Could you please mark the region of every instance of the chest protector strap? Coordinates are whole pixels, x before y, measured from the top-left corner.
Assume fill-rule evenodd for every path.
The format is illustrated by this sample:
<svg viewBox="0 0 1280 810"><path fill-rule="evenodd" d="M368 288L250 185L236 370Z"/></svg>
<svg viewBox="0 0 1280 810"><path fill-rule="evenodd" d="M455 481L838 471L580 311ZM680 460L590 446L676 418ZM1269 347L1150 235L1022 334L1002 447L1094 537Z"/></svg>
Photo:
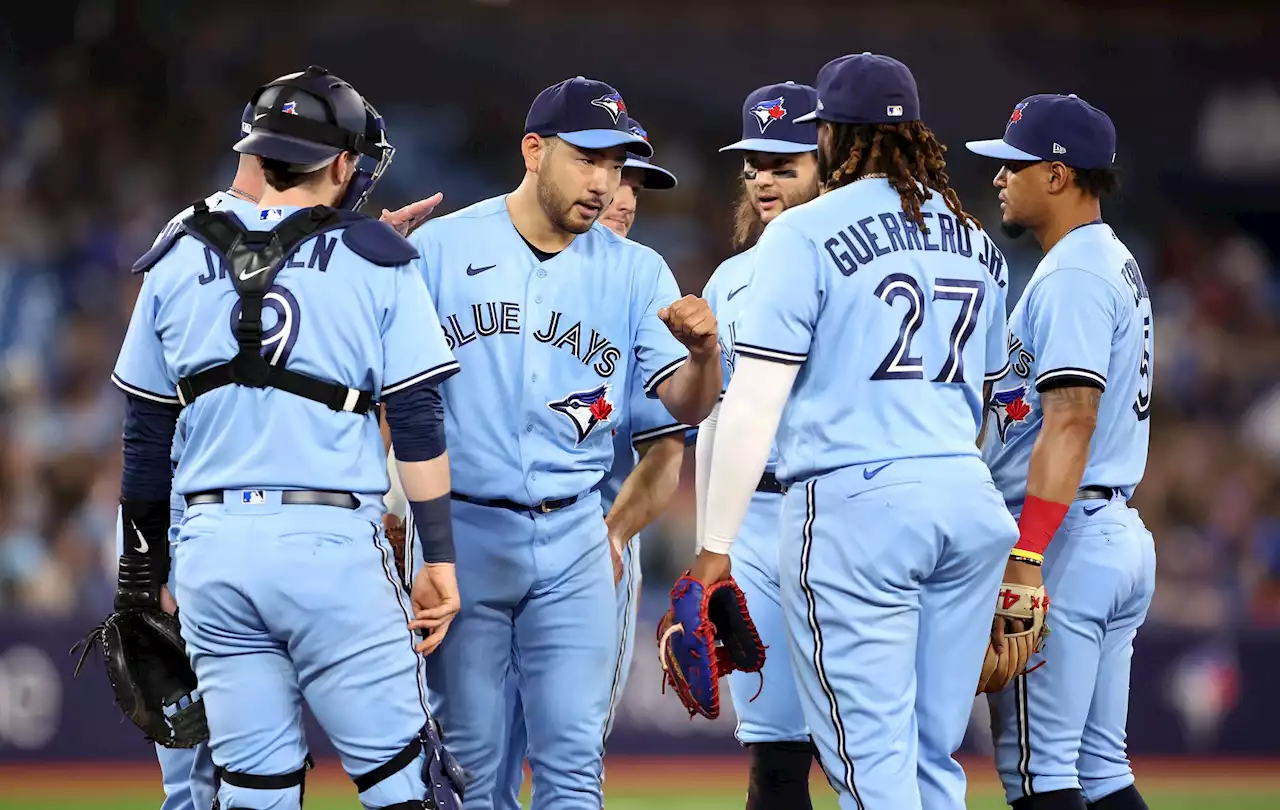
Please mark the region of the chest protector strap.
<svg viewBox="0 0 1280 810"><path fill-rule="evenodd" d="M232 384L255 388L275 388L324 405L335 411L365 415L373 406L373 392L355 389L271 364L262 355L263 326L262 317L263 301L283 263L302 243L319 232L333 228L344 221L340 212L325 205L299 211L288 217L273 231L249 231L231 214L211 211L202 200L194 205L192 215L183 222L183 229L203 242L224 258L241 305L240 316L233 329L239 349L233 360L203 370L178 381L177 393L183 407L217 388Z"/></svg>

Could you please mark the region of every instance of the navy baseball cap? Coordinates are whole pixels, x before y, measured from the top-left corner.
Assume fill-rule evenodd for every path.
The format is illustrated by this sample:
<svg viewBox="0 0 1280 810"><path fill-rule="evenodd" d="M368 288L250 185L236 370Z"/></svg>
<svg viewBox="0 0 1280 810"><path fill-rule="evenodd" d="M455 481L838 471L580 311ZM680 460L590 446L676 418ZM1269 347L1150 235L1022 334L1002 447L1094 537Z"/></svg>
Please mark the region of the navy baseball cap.
<svg viewBox="0 0 1280 810"><path fill-rule="evenodd" d="M1108 169L1114 164L1116 150L1116 132L1112 121L1106 114L1075 95L1036 94L1016 105L1009 119L1003 139L966 142L967 149L979 155L1004 160L1037 162L1044 161L1059 162L1077 169Z"/></svg>
<svg viewBox="0 0 1280 810"><path fill-rule="evenodd" d="M666 169L651 163L648 157L637 155L629 155L624 164L624 169L629 168L642 170L644 174L642 188L653 190L667 190L673 188L677 185L677 178L673 173ZM636 119L629 119L629 131L648 142L648 134Z"/></svg>
<svg viewBox="0 0 1280 810"><path fill-rule="evenodd" d="M608 84L579 76L561 82L545 89L536 97L529 110L526 120L525 132L547 137L554 136L582 149L603 149L626 145L628 152L651 158L653 150L643 138L630 132L626 105L620 94Z"/></svg>
<svg viewBox="0 0 1280 810"><path fill-rule="evenodd" d="M817 83L817 100L814 111L798 118L797 122L820 120L835 123L858 124L876 124L920 120L920 106L916 81L907 66L892 57L864 52L844 56L828 62L819 72Z"/></svg>
<svg viewBox="0 0 1280 810"><path fill-rule="evenodd" d="M759 88L747 96L742 108L742 138L737 142L721 148L719 152L734 151L752 151L782 154L802 153L817 150L817 129L811 118L802 122L802 114L814 109L818 103L818 91L810 86L789 81Z"/></svg>

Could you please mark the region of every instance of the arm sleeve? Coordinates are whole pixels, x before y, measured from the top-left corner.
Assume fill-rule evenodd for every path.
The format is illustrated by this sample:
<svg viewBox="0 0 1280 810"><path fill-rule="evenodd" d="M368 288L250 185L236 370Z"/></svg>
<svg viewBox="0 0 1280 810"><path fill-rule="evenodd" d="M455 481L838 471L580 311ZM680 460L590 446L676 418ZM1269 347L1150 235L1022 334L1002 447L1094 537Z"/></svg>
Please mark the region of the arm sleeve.
<svg viewBox="0 0 1280 810"><path fill-rule="evenodd" d="M989 319L986 338L986 358L984 382L992 382L1002 379L1009 370L1008 343L1007 287L991 281L992 290Z"/></svg>
<svg viewBox="0 0 1280 810"><path fill-rule="evenodd" d="M171 492L172 470L170 455L179 414L179 406L160 403L142 397L128 395L123 436L123 464L121 490L124 499L140 501L169 501Z"/></svg>
<svg viewBox="0 0 1280 810"><path fill-rule="evenodd" d="M156 318L160 303L157 294L154 273L147 273L135 303L126 335L111 378L113 383L131 396L161 404L179 405L176 390L177 379L165 360L163 345L157 330Z"/></svg>
<svg viewBox="0 0 1280 810"><path fill-rule="evenodd" d="M438 457L445 452L444 412L440 390L435 383L423 382L389 395L386 399L386 418L392 437L392 446L398 460L409 462L425 461Z"/></svg>
<svg viewBox="0 0 1280 810"><path fill-rule="evenodd" d="M1116 288L1094 273L1075 268L1060 268L1037 281L1034 289L1029 292L1028 322L1036 352L1037 376L1035 382L1036 390L1073 385L1089 385L1105 390L1119 294Z"/></svg>
<svg viewBox="0 0 1280 810"><path fill-rule="evenodd" d="M458 371L459 365L446 345L436 310L420 272L412 263L395 268L393 291L384 316L382 331L383 349L383 366L381 396L386 397L423 383L439 383Z"/></svg>
<svg viewBox="0 0 1280 810"><path fill-rule="evenodd" d="M695 448L695 486L696 518L695 553L701 552L705 530L706 507L719 411L721 406L719 402L700 425L697 434Z"/></svg>
<svg viewBox="0 0 1280 810"><path fill-rule="evenodd" d="M799 369L799 365L745 356L738 362L733 380L719 409L716 431L722 430L733 440L716 442L714 446L705 509L699 512L706 515L702 546L712 552L727 554L738 532L758 482L767 464L778 425Z"/></svg>
<svg viewBox="0 0 1280 810"><path fill-rule="evenodd" d="M658 267L651 292L639 315L634 351L643 384L644 394L656 399L658 386L677 371L688 359L687 349L670 333L667 327L657 316L658 310L671 304L681 297L679 288L674 277L666 263L659 258Z"/></svg>
<svg viewBox="0 0 1280 810"><path fill-rule="evenodd" d="M742 356L789 364L801 364L807 358L822 299L821 266L810 242L797 231L781 223L774 223L765 230L756 248L751 289L745 293L749 298L735 342L735 351Z"/></svg>

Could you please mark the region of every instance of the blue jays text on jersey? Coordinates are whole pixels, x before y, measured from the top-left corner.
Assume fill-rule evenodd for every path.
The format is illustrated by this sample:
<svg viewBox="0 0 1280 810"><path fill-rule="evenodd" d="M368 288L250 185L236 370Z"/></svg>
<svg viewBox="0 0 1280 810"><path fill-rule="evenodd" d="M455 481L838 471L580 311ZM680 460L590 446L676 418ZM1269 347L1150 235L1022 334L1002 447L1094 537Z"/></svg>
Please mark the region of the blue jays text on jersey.
<svg viewBox="0 0 1280 810"><path fill-rule="evenodd" d="M1152 310L1148 291L1136 261L1109 226L1099 221L1071 230L1042 259L1010 317L1009 373L996 384L983 454L1009 507L1018 512L1024 499L1031 450L1042 424L1041 393L1047 387L1067 385L1095 386L1103 391L1082 485L1113 487L1129 498L1144 474L1148 448L1153 346Z"/></svg>
<svg viewBox="0 0 1280 810"><path fill-rule="evenodd" d="M427 290L410 264L407 244L403 261L395 266L377 266L357 252L358 228L387 228L377 222L368 221L319 234L303 242L285 263L265 296L263 310L263 351L269 362L381 396L424 382L442 380L459 368L444 343ZM257 389L231 385L210 392L184 408L186 446L172 488L180 493L251 487L321 489L381 495L388 484L383 446L375 414L336 413L323 405L271 388ZM238 349L232 329L240 302L224 268L211 261L204 244L193 237L181 237L145 277L112 380L129 394L177 405L176 381L233 357ZM298 208L285 208L267 219L235 212L248 227L273 227Z"/></svg>
<svg viewBox="0 0 1280 810"><path fill-rule="evenodd" d="M802 480L837 468L912 457L974 455L983 412L982 383L1004 375L1006 334L1004 258L984 234L960 223L935 193L922 207L927 233L903 212L899 194L884 179L866 178L827 193L801 207L784 212L767 227L755 249L748 309L735 333L738 354L801 366L777 436L779 478L788 481Z"/></svg>
<svg viewBox="0 0 1280 810"><path fill-rule="evenodd" d="M410 238L421 254L417 263L440 313L444 336L468 371L443 387L448 435L465 438L450 445L451 472L455 491L475 498L504 498L527 504L579 495L595 486L613 462L612 437L616 409L626 396L629 375L638 374L647 397L687 359L687 353L655 314L680 296L676 281L660 256L647 247L622 239L598 223L546 262L539 259L512 225L504 195L426 223Z"/></svg>

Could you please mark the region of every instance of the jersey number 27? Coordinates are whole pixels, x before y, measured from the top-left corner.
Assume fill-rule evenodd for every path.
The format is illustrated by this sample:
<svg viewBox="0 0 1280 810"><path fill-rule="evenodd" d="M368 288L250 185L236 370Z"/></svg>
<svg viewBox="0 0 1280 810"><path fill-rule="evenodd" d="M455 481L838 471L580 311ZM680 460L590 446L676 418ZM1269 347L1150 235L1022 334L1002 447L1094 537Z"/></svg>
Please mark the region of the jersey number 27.
<svg viewBox="0 0 1280 810"><path fill-rule="evenodd" d="M871 380L916 380L924 378L923 358L911 354L911 342L926 318L925 293L914 277L903 273L887 275L875 290L875 296L892 307L898 298L907 300L907 311L902 320L897 339L872 376ZM959 303L959 309L951 330L948 343L949 353L939 373L932 381L942 383L964 383L963 349L974 332L985 293L985 284L981 280L937 278L933 290L932 301L954 301Z"/></svg>

